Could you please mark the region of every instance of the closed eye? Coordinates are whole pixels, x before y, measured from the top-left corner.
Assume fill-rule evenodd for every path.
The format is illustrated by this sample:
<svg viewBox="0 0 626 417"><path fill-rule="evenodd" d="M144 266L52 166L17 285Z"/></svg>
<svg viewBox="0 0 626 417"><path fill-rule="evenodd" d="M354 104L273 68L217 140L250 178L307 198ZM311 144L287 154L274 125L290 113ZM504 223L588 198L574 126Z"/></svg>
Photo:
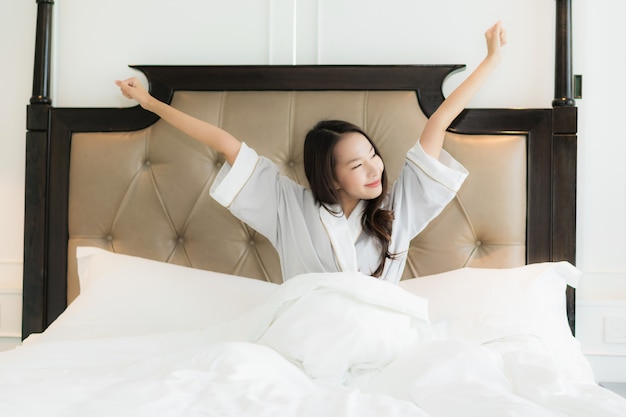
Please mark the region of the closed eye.
<svg viewBox="0 0 626 417"><path fill-rule="evenodd" d="M371 149L371 154L370 159L373 159L378 156L378 155L373 147ZM363 164L360 162L350 168L353 170L356 169L362 166ZM354 162L356 162L355 160Z"/></svg>

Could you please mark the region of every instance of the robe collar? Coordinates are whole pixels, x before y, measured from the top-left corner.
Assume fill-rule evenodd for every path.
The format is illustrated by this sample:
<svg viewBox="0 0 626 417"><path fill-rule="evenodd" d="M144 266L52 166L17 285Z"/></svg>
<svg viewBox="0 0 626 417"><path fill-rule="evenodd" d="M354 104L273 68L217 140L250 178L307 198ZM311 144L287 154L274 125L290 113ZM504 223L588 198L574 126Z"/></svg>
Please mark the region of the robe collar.
<svg viewBox="0 0 626 417"><path fill-rule="evenodd" d="M358 266L355 245L357 240L362 232L362 225L361 220L363 211L365 207L365 201L361 200L354 209L348 219L343 214L339 205L333 205L327 206L331 211L327 210L324 206L320 205L319 210L320 218L325 228L331 242L335 257L341 271L358 271ZM333 214L332 211L340 214Z"/></svg>

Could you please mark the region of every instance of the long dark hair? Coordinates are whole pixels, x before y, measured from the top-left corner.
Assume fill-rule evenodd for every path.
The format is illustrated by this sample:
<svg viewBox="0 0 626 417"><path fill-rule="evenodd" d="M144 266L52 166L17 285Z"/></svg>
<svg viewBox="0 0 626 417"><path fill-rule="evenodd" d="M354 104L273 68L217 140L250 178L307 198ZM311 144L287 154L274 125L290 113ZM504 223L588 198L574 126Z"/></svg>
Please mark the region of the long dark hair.
<svg viewBox="0 0 626 417"><path fill-rule="evenodd" d="M361 128L349 122L338 120L324 120L319 122L307 133L304 144L304 169L314 198L329 211L328 204L340 204L339 194L334 185L336 162L332 151L345 133L354 132L362 134L371 144L376 154L382 158L374 142ZM381 248L380 262L376 270L371 274L375 277L381 277L386 259L394 259L395 255L389 252L393 218L393 211L381 208L389 187L386 172L384 168L381 177L382 193L375 198L367 201L361 220L365 232L377 239Z"/></svg>

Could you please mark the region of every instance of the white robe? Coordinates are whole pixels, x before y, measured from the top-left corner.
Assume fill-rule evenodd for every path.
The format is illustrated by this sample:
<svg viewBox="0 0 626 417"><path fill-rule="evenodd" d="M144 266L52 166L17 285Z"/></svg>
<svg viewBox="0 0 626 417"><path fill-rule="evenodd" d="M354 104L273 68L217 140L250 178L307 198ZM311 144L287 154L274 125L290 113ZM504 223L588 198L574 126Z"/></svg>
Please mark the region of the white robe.
<svg viewBox="0 0 626 417"><path fill-rule="evenodd" d="M233 166L224 164L211 187L211 196L241 220L269 239L278 252L284 279L310 272L359 271L369 276L376 269L380 261L379 242L363 231L360 220L364 206L363 201L354 209L349 217L333 215L315 201L310 190L281 174L277 166L267 158L261 157L244 143ZM398 178L389 191L385 207L394 211L394 220L389 251L399 255L393 260L387 260L381 279L397 283L402 275L410 242L453 198L468 174L466 169L446 152L442 151L439 161L424 152L419 142L407 154L407 160Z"/></svg>

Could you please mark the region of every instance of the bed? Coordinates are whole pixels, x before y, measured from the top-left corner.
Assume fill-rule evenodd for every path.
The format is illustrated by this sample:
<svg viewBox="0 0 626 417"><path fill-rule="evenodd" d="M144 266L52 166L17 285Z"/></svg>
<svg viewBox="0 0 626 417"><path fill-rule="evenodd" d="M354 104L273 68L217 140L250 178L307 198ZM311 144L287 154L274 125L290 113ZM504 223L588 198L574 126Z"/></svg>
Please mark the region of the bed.
<svg viewBox="0 0 626 417"><path fill-rule="evenodd" d="M0 355L0 415L150 415L247 415L558 416L626 416L626 400L598 386L573 334L575 322L575 287L581 275L575 266L576 107L571 95L570 2L557 0L555 101L550 109L466 109L449 128L445 148L472 173L454 201L413 241L401 285L393 285L353 273L304 274L283 282L276 252L265 238L242 223L209 197L208 190L224 160L140 108L56 108L49 99L51 2L39 2L33 94L28 110L24 267L23 346ZM155 96L185 111L224 127L278 164L285 175L304 183L301 150L305 131L318 119L344 118L364 127L376 140L393 180L426 120L443 100L443 80L464 65L322 66L139 66Z"/></svg>

